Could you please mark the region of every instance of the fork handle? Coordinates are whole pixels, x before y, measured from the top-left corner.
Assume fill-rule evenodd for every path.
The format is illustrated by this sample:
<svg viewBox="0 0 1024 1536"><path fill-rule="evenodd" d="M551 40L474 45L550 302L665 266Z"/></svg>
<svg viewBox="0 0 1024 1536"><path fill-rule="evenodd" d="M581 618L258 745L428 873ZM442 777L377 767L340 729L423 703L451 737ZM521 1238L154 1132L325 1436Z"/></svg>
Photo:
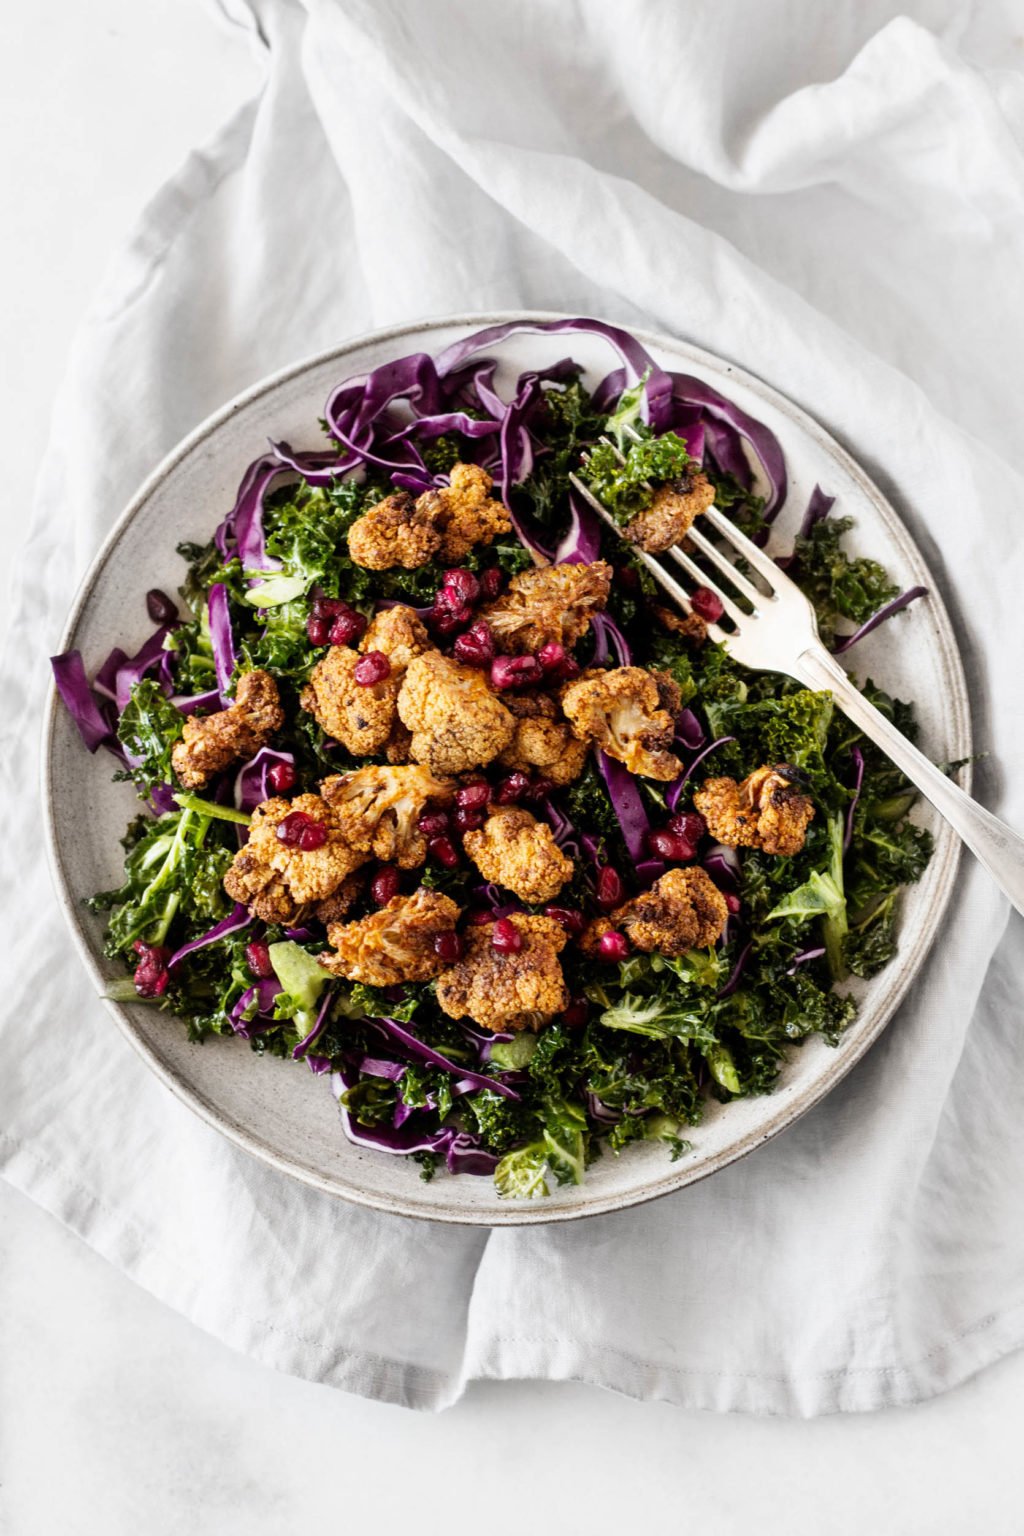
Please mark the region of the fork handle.
<svg viewBox="0 0 1024 1536"><path fill-rule="evenodd" d="M813 688L831 690L836 704L896 765L941 814L980 861L1018 912L1024 913L1024 839L958 787L876 709L854 685L834 657L818 643L800 655L796 670L801 680Z"/></svg>

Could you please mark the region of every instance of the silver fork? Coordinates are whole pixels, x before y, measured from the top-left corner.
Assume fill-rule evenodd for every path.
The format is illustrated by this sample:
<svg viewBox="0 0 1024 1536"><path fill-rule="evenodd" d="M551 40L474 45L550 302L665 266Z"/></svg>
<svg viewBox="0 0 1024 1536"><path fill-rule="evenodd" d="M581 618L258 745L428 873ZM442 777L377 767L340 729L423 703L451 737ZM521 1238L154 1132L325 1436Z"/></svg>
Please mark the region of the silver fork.
<svg viewBox="0 0 1024 1536"><path fill-rule="evenodd" d="M814 608L795 583L764 553L712 505L701 517L762 580L768 591L761 591L703 531L691 526L686 537L728 584L752 606L748 613L682 549L673 545L667 552L695 586L711 589L736 629L732 632L713 622L707 630L742 666L785 674L816 690L830 690L835 703L896 765L956 831L1018 911L1024 913L1024 839L959 788L864 697L820 640ZM693 611L687 589L652 556L637 548L635 553L660 585L687 614ZM621 536L621 526L575 473L569 479L593 510Z"/></svg>

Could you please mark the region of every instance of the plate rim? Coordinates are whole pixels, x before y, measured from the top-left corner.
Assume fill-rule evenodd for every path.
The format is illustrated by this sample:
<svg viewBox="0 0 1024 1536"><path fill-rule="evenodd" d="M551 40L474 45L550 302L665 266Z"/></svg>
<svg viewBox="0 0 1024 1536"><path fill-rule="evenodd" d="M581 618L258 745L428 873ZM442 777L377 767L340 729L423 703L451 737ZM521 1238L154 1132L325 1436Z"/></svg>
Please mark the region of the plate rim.
<svg viewBox="0 0 1024 1536"><path fill-rule="evenodd" d="M445 1225L480 1227L551 1225L629 1209L667 1196L712 1176L775 1138L824 1100L863 1058L885 1031L920 971L936 939L953 892L963 847L958 837L944 824L937 833L935 856L940 862L931 921L909 953L899 953L900 970L886 1003L867 1027L838 1049L831 1071L777 1108L761 1127L702 1162L681 1166L670 1164L657 1184L563 1206L539 1202L511 1202L499 1212L475 1210L452 1203L427 1208L402 1196L363 1191L288 1158L178 1075L138 1033L127 1010L102 992L106 984L65 869L57 835L53 785L58 693L51 678L43 714L40 774L47 862L58 902L76 947L102 1001L127 1040L163 1084L197 1116L251 1156L311 1188L359 1207ZM668 347L716 373L731 376L784 414L841 465L880 517L903 557L928 572L930 605L939 637L939 665L948 684L946 721L959 755L970 757L973 747L970 702L962 658L947 605L920 548L889 499L835 436L799 405L746 368L683 338L590 314L589 318L625 329L649 348ZM61 634L60 652L68 650L93 591L122 536L147 500L183 460L237 413L302 374L362 350L445 328L482 328L512 322L538 323L575 317L563 311L515 310L431 316L370 331L306 356L258 380L198 423L147 475L114 522L79 583ZM964 789L971 790L971 763L963 771Z"/></svg>

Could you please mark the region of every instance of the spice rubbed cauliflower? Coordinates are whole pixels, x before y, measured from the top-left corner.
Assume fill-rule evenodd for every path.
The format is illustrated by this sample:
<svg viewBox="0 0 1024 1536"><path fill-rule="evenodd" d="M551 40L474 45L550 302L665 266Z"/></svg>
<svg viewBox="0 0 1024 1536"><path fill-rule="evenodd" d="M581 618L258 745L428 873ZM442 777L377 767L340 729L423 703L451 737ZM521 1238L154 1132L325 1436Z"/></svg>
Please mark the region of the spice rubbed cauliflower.
<svg viewBox="0 0 1024 1536"><path fill-rule="evenodd" d="M587 631L593 614L604 609L609 595L612 569L606 561L590 563L566 563L526 570L513 577L505 593L495 601L480 610L502 652L533 653L546 643L557 642L571 648Z"/></svg>
<svg viewBox="0 0 1024 1536"><path fill-rule="evenodd" d="M435 953L434 942L439 935L453 932L460 916L460 908L448 896L420 887L410 896L395 896L382 908L350 924L330 923L327 938L334 949L318 956L319 964L334 975L376 987L385 987L410 982L426 982L439 975L446 963Z"/></svg>
<svg viewBox="0 0 1024 1536"><path fill-rule="evenodd" d="M630 666L604 671L591 669L562 689L562 707L579 739L593 742L610 756L622 762L632 773L667 782L677 778L683 765L669 749L674 739L675 721L681 702L678 687L668 675Z"/></svg>
<svg viewBox="0 0 1024 1536"><path fill-rule="evenodd" d="M512 526L508 513L503 505L489 496L493 484L491 476L478 465L458 463L451 468L449 485L424 493L417 503L427 514L440 535L439 559L448 563L455 563L463 559L474 545L491 543L497 535L509 532Z"/></svg>
<svg viewBox="0 0 1024 1536"><path fill-rule="evenodd" d="M539 903L553 900L574 874L574 864L556 845L550 827L540 822L528 811L513 807L503 807L491 811L482 829L465 832L463 846L486 881L501 885L526 903Z"/></svg>
<svg viewBox="0 0 1024 1536"><path fill-rule="evenodd" d="M413 659L407 670L398 698L398 713L402 723L412 731L411 756L438 774L455 774L487 765L509 745L516 726L512 715L491 690L483 672L455 662L435 651Z"/></svg>
<svg viewBox="0 0 1024 1536"><path fill-rule="evenodd" d="M315 666L299 701L329 735L337 739L356 757L373 756L386 751L395 733L397 700L405 670L412 658L431 648L429 636L413 609L401 605L382 611L373 619L360 644L359 652L379 651L387 656L392 670L387 677L366 686L357 682L354 674L361 655L348 647L333 646Z"/></svg>
<svg viewBox="0 0 1024 1536"><path fill-rule="evenodd" d="M655 618L663 627L696 645L703 644L707 637L707 623L697 613L683 614L676 610L657 604L652 604L650 610Z"/></svg>
<svg viewBox="0 0 1024 1536"><path fill-rule="evenodd" d="M650 505L631 519L623 531L625 538L649 553L661 552L680 542L698 515L714 503L715 492L707 476L697 470L686 473L657 489Z"/></svg>
<svg viewBox="0 0 1024 1536"><path fill-rule="evenodd" d="M756 848L773 855L792 856L803 848L807 827L814 815L813 803L792 780L793 771L784 763L760 767L740 783L726 777L708 779L694 795L694 804L704 817L711 835L726 845Z"/></svg>
<svg viewBox="0 0 1024 1536"><path fill-rule="evenodd" d="M672 957L678 956L690 949L707 947L715 943L721 935L728 917L726 899L705 871L698 867L672 869L658 879L649 890L623 905L612 914L613 924L623 930L634 947L645 952L656 952Z"/></svg>
<svg viewBox="0 0 1024 1536"><path fill-rule="evenodd" d="M509 769L527 772L535 769L559 788L573 782L582 774L588 751L588 744L576 737L554 699L543 693L530 694L510 694L506 706L515 718L514 736L508 747L499 755L498 762Z"/></svg>
<svg viewBox="0 0 1024 1536"><path fill-rule="evenodd" d="M300 794L290 801L274 797L260 804L253 813L247 842L237 853L223 880L224 889L233 900L248 906L253 914L267 923L295 923L308 905L329 899L370 855L349 845L330 806L316 794ZM276 830L285 817L297 812L327 827L327 841L320 847L307 852L279 840Z"/></svg>
<svg viewBox="0 0 1024 1536"><path fill-rule="evenodd" d="M516 953L500 953L492 947L490 925L469 928L465 934L466 948L463 958L440 976L435 987L438 1004L453 1019L467 1018L492 1031L538 1029L568 1007L569 993L558 957L568 938L564 930L551 918L516 913L509 918L523 940L523 947Z"/></svg>
<svg viewBox="0 0 1024 1536"><path fill-rule="evenodd" d="M285 722L276 683L269 673L256 669L242 674L237 684L235 702L226 709L204 717L191 716L185 720L182 739L173 746L171 758L173 769L185 789L202 789L212 778L236 760L254 755Z"/></svg>
<svg viewBox="0 0 1024 1536"><path fill-rule="evenodd" d="M453 782L435 777L428 768L416 765L401 766L371 766L325 779L321 786L322 799L329 806L342 837L366 859L372 852L380 861L396 863L400 868L413 868L423 863L426 856L426 840L416 824L428 805L444 805L452 800L456 787Z"/></svg>
<svg viewBox="0 0 1024 1536"><path fill-rule="evenodd" d="M372 506L353 523L348 533L349 556L357 565L373 570L382 570L397 567L415 569L431 560L440 548L441 538L429 515L408 492L400 491L387 496Z"/></svg>

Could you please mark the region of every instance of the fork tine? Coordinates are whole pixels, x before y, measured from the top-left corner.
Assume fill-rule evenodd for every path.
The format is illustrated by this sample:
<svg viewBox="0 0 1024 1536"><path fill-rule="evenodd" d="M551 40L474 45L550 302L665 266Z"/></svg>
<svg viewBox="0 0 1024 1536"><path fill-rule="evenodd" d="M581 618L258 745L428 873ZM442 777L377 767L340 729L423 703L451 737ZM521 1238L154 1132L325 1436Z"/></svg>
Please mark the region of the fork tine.
<svg viewBox="0 0 1024 1536"><path fill-rule="evenodd" d="M765 601L765 594L755 587L726 557L720 549L703 535L695 526L691 526L685 535L693 544L721 573L735 588L755 606Z"/></svg>
<svg viewBox="0 0 1024 1536"><path fill-rule="evenodd" d="M736 624L741 624L749 617L719 585L711 578L684 552L677 546L672 546L667 552L694 580L698 586L710 589L721 601L725 611Z"/></svg>
<svg viewBox="0 0 1024 1536"><path fill-rule="evenodd" d="M742 533L713 505L704 510L703 515L717 532L741 554L770 587L773 595L777 593L781 573L774 560ZM759 593L762 603L765 595Z"/></svg>
<svg viewBox="0 0 1024 1536"><path fill-rule="evenodd" d="M688 593L656 560L644 551L634 547L634 552L650 572L654 579L688 615L693 611ZM603 521L621 537L621 528L604 506L575 474L569 474L570 482ZM707 626L708 632L716 642L723 643L728 637L718 624L712 623ZM699 584L706 585L704 577L699 575Z"/></svg>

